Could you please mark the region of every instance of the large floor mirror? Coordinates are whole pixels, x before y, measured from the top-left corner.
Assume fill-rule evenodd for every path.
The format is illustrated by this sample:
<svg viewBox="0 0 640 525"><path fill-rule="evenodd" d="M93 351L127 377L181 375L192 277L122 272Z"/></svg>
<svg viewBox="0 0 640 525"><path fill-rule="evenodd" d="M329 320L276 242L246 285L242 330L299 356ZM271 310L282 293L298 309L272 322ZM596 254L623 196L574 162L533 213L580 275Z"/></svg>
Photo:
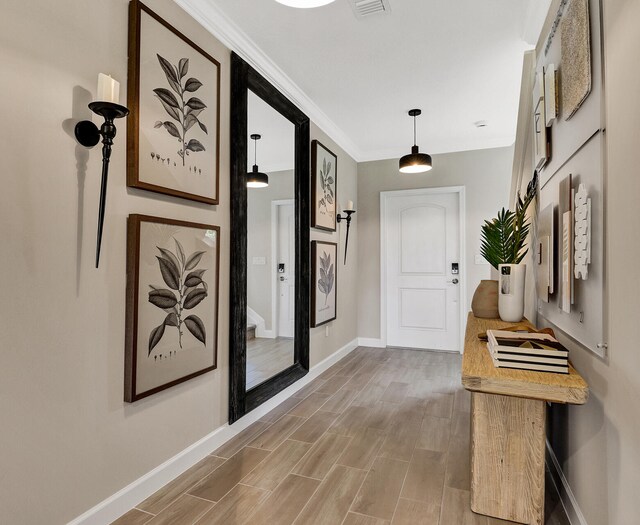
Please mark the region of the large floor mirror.
<svg viewBox="0 0 640 525"><path fill-rule="evenodd" d="M309 140L309 118L241 58L233 52L231 67L231 234L230 419L232 423L306 374L309 368Z"/></svg>

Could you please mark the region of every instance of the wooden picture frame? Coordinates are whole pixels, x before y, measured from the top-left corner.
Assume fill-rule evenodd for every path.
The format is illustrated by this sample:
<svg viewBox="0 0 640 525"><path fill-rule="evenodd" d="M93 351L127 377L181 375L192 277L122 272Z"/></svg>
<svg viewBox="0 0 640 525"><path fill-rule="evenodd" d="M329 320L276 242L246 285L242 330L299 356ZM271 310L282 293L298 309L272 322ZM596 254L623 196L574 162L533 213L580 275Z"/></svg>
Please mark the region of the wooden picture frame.
<svg viewBox="0 0 640 525"><path fill-rule="evenodd" d="M311 227L335 233L337 226L337 155L317 140L312 140L311 146L312 183L311 181L312 195L311 203L312 209Z"/></svg>
<svg viewBox="0 0 640 525"><path fill-rule="evenodd" d="M337 269L338 247L337 243L324 241L312 241L311 246L312 275L311 290L311 327L317 327L337 319Z"/></svg>
<svg viewBox="0 0 640 525"><path fill-rule="evenodd" d="M124 398L126 402L133 402L217 368L217 351L219 296L220 233L219 226L135 214L131 214L127 222L127 284Z"/></svg>
<svg viewBox="0 0 640 525"><path fill-rule="evenodd" d="M129 9L128 105L130 112L127 122L127 186L214 205L219 203L220 99L220 63L138 0L131 0Z"/></svg>

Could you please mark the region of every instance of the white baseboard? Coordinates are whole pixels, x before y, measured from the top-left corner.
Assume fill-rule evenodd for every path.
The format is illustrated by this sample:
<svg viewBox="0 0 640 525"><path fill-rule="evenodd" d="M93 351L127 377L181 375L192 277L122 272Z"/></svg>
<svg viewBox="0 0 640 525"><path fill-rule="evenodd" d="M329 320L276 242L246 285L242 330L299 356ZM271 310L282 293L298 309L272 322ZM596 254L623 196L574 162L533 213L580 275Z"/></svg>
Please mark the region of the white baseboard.
<svg viewBox="0 0 640 525"><path fill-rule="evenodd" d="M256 328L256 337L259 338L268 338L272 339L276 338L276 336L274 330L268 330L264 329L264 325L258 325Z"/></svg>
<svg viewBox="0 0 640 525"><path fill-rule="evenodd" d="M225 424L185 449L73 520L67 525L108 525L147 498L163 486L224 444L240 432L272 410L331 366L357 348L358 340L354 339L325 359L311 368L308 374L258 407L232 425Z"/></svg>
<svg viewBox="0 0 640 525"><path fill-rule="evenodd" d="M384 348L388 345L382 339L376 338L370 338L358 337L357 342L358 340L358 346L372 347L379 348Z"/></svg>
<svg viewBox="0 0 640 525"><path fill-rule="evenodd" d="M546 441L547 457L547 464L550 470L553 483L560 500L571 525L588 525L569 484L562 470L558 460L548 440Z"/></svg>

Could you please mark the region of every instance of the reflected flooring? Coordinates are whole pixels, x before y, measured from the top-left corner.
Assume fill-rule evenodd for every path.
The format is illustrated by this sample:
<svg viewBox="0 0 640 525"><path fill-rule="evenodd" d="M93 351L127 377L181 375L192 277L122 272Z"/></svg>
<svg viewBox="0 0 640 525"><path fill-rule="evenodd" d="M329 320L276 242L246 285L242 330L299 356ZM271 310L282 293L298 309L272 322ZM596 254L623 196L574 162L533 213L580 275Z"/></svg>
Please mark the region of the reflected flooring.
<svg viewBox="0 0 640 525"><path fill-rule="evenodd" d="M277 337L272 339L266 338L255 338L247 341L247 361L246 384L247 390L256 386L278 373L292 365L294 361L294 340L291 338Z"/></svg>
<svg viewBox="0 0 640 525"><path fill-rule="evenodd" d="M508 522L475 514L470 510L469 447L469 423L470 395L460 387L460 355L401 349L377 349L360 347L220 448L113 523L120 525L198 524L255 525L499 525ZM569 525L561 505L551 494L551 481L547 480L546 525Z"/></svg>

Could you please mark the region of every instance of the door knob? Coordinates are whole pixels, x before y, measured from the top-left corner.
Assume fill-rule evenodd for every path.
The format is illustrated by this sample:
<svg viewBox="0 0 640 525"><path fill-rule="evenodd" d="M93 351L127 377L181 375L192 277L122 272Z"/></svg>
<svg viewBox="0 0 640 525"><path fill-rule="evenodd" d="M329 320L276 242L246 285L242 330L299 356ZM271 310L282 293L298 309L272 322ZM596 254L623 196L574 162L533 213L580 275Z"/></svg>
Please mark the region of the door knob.
<svg viewBox="0 0 640 525"><path fill-rule="evenodd" d="M456 278L452 279L451 281L447 281L448 283L457 284L458 284L459 280Z"/></svg>

